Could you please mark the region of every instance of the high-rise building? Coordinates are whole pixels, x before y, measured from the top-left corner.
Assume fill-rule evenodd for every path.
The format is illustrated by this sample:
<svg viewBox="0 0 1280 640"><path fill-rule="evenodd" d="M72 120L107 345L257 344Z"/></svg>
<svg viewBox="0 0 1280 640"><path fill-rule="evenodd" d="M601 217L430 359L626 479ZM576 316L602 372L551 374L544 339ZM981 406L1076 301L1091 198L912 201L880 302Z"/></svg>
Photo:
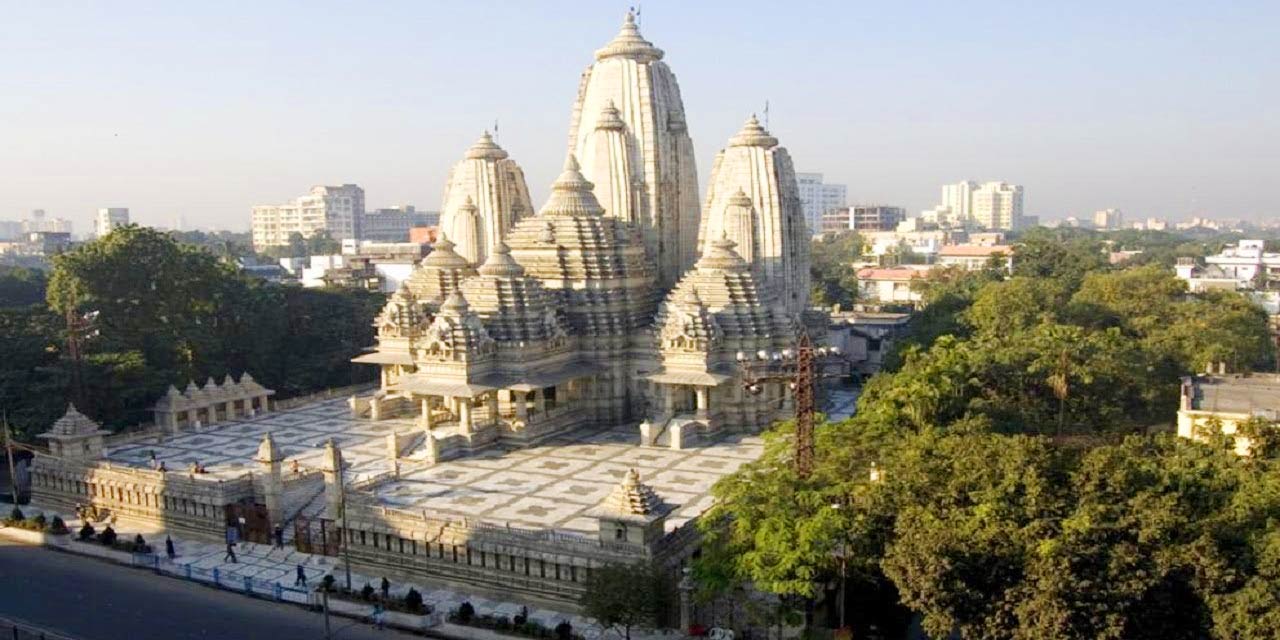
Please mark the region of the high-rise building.
<svg viewBox="0 0 1280 640"><path fill-rule="evenodd" d="M1011 230L1022 226L1023 204L1023 190L1022 186L1001 182L988 182L980 184L973 181L965 181L942 186L942 203L933 213L941 225L943 218L967 227L991 230Z"/></svg>
<svg viewBox="0 0 1280 640"><path fill-rule="evenodd" d="M95 233L99 238L108 235L113 229L130 224L129 208L98 208L95 222Z"/></svg>
<svg viewBox="0 0 1280 640"><path fill-rule="evenodd" d="M852 205L852 206L830 210L823 214L821 231L825 233L853 230L862 231L893 231L897 229L899 224L906 219L905 208L879 205Z"/></svg>
<svg viewBox="0 0 1280 640"><path fill-rule="evenodd" d="M1113 230L1123 228L1123 214L1119 209L1110 208L1101 210L1095 212L1093 216L1093 224L1096 229L1103 230Z"/></svg>
<svg viewBox="0 0 1280 640"><path fill-rule="evenodd" d="M830 211L845 207L847 202L847 186L842 184L829 184L823 182L823 173L797 173L796 177L804 219L810 232L817 233L822 231L823 215Z"/></svg>
<svg viewBox="0 0 1280 640"><path fill-rule="evenodd" d="M310 194L299 197L291 202L279 205L259 205L253 207L252 220L253 243L255 248L288 245L291 234L298 233L305 237L310 237L322 231L327 232L332 239L359 239L364 215L364 190L355 184L345 184L341 186L317 186L312 188Z"/></svg>

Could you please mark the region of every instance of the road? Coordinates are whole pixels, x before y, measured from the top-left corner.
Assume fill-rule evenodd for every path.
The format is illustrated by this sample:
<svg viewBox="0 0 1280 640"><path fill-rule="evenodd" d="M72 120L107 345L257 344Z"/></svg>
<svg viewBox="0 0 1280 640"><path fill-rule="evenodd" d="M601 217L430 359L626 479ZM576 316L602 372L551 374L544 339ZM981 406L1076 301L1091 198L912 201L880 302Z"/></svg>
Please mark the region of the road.
<svg viewBox="0 0 1280 640"><path fill-rule="evenodd" d="M72 554L0 541L0 617L10 617L83 640L155 640L218 639L323 640L324 634L323 615L296 606L278 604ZM347 618L332 617L334 640L398 640L422 637L395 632L378 630Z"/></svg>

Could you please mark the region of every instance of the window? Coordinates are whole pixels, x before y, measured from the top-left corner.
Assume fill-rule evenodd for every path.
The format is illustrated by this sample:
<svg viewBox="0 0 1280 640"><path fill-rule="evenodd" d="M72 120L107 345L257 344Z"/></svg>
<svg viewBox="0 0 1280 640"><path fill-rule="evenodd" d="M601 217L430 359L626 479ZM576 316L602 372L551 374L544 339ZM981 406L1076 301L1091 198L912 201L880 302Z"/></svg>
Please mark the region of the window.
<svg viewBox="0 0 1280 640"><path fill-rule="evenodd" d="M615 528L615 540L621 541L625 539L626 535L625 527L619 527Z"/></svg>

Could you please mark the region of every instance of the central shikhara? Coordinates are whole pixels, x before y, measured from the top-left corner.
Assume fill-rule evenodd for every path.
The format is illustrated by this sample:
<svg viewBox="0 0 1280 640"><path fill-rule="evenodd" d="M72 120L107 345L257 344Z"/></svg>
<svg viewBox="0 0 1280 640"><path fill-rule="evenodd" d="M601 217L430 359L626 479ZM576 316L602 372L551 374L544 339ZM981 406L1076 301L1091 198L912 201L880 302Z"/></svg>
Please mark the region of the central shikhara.
<svg viewBox="0 0 1280 640"><path fill-rule="evenodd" d="M745 382L742 361L781 358L804 331L816 339L826 332L826 314L808 308L808 239L791 158L753 116L717 155L701 204L691 143L676 78L628 15L621 31L585 70L573 110L565 164L544 206L535 212L520 167L485 133L453 169L446 184L439 241L376 317L378 345L354 360L381 368L377 391L272 413L270 394L249 377L171 389L155 406L159 436L114 438L72 409L50 433L50 452L38 454L32 470L33 496L42 507L147 521L179 534L221 538L229 525L251 539L286 526L300 550L332 555L340 545L361 570L500 593L521 602L550 601L573 607L590 570L605 563L653 562L675 570L698 548L693 521L710 506L712 483L761 454L760 431L793 413L791 388L783 380Z"/></svg>
<svg viewBox="0 0 1280 640"><path fill-rule="evenodd" d="M535 213L521 169L486 132L454 167L446 184L438 243L378 315L378 347L355 361L381 366L380 391L357 401L358 415L374 418L415 414L424 429L417 456L435 461L499 441L529 443L579 427L639 424L641 444L683 448L726 431L755 433L789 412L788 388L782 383L767 384L763 393L747 394L736 363L739 354L773 353L793 346L803 325L821 333L826 319L807 309L809 284L808 238L790 156L753 116L716 157L706 197L700 208L693 152L678 85L660 50L643 38L629 14L620 33L595 55L596 61L584 72L572 113L567 159L547 202Z"/></svg>

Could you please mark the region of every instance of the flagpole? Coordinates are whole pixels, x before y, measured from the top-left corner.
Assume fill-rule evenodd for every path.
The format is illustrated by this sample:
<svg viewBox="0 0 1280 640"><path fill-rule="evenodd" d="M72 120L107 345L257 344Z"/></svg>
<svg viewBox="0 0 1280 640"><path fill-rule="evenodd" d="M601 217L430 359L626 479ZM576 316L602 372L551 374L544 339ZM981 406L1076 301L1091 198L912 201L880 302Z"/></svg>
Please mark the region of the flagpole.
<svg viewBox="0 0 1280 640"><path fill-rule="evenodd" d="M11 428L7 420L7 409L3 414L3 424L5 439L5 445L10 478L13 503L15 510L18 506L19 500L19 493L16 470L13 453Z"/></svg>

